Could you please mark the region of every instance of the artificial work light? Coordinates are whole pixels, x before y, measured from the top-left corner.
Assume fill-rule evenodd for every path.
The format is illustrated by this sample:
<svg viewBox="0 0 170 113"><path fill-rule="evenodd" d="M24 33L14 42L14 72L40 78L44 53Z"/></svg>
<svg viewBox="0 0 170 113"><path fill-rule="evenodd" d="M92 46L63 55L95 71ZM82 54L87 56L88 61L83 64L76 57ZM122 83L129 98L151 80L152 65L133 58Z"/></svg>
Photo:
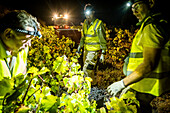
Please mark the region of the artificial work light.
<svg viewBox="0 0 170 113"><path fill-rule="evenodd" d="M59 18L57 14L54 14L54 18L57 19Z"/></svg>
<svg viewBox="0 0 170 113"><path fill-rule="evenodd" d="M129 0L126 4L127 7L130 7L132 4Z"/></svg>
<svg viewBox="0 0 170 113"><path fill-rule="evenodd" d="M91 13L90 9L89 11L88 9L85 13L86 15L90 15Z"/></svg>
<svg viewBox="0 0 170 113"><path fill-rule="evenodd" d="M63 18L68 19L68 14L65 14Z"/></svg>

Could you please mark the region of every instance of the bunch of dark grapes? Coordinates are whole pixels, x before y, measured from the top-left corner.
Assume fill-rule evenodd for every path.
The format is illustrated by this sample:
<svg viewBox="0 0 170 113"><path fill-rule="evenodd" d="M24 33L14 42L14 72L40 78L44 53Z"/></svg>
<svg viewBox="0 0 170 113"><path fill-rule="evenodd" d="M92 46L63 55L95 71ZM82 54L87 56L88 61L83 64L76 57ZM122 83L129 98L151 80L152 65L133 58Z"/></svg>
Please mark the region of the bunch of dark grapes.
<svg viewBox="0 0 170 113"><path fill-rule="evenodd" d="M97 104L97 108L99 108L105 106L104 104L107 100L108 102L110 97L111 99L111 95L109 95L106 89L102 89L97 87L93 87L92 86L91 91L89 95L89 99L88 97L89 101L95 100Z"/></svg>

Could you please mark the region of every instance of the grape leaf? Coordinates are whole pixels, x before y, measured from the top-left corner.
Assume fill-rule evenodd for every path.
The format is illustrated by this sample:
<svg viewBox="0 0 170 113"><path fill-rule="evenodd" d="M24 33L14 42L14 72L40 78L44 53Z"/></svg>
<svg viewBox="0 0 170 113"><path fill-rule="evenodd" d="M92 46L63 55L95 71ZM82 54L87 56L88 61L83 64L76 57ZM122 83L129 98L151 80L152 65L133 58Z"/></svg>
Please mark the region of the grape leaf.
<svg viewBox="0 0 170 113"><path fill-rule="evenodd" d="M8 78L5 78L1 80L0 83L0 96L5 96L5 94L12 91L13 90L14 82L13 80Z"/></svg>
<svg viewBox="0 0 170 113"><path fill-rule="evenodd" d="M27 113L28 111L29 109L30 111L30 108L25 106L20 106L22 107L18 109L17 113Z"/></svg>
<svg viewBox="0 0 170 113"><path fill-rule="evenodd" d="M56 71L54 72L61 73L59 72L64 73L68 70L67 64L67 60L66 62L63 57L59 57L54 61L53 65L53 69Z"/></svg>
<svg viewBox="0 0 170 113"><path fill-rule="evenodd" d="M106 113L106 109L103 107L101 108L100 109L100 113Z"/></svg>
<svg viewBox="0 0 170 113"><path fill-rule="evenodd" d="M47 96L45 97L47 98L42 99L42 109L43 107L45 111L48 111L56 102L57 104L57 99L58 97L57 96L49 95ZM57 108L56 107L56 109L57 109Z"/></svg>

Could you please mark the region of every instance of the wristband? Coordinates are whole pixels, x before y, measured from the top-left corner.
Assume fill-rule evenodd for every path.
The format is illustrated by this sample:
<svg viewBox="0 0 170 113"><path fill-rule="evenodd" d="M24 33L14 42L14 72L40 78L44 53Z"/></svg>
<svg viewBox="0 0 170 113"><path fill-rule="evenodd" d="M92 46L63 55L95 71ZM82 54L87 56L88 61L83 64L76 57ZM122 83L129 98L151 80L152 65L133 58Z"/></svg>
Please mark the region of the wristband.
<svg viewBox="0 0 170 113"><path fill-rule="evenodd" d="M125 85L123 79L120 81L122 82L122 86L125 87Z"/></svg>

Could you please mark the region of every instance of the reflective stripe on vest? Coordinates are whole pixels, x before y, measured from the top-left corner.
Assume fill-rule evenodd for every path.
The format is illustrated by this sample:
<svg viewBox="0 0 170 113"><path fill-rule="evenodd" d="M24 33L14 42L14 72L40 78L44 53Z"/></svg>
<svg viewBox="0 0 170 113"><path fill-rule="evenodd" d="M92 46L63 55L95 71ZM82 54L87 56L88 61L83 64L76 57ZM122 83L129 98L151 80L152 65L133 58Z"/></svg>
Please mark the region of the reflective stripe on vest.
<svg viewBox="0 0 170 113"><path fill-rule="evenodd" d="M93 24L93 25L90 26L88 30L87 28L87 25L85 25L83 26L85 39L85 49L88 51L96 51L100 50L100 47L99 38L96 33L98 31L96 31L99 26L100 25L102 21L98 19L96 19ZM83 22L86 23L86 20Z"/></svg>
<svg viewBox="0 0 170 113"><path fill-rule="evenodd" d="M21 74L26 74L27 59L27 57L29 48L27 48L29 47L25 48L25 50L23 50L17 55L18 59L17 57L13 71L13 76L18 76L16 75L23 73Z"/></svg>
<svg viewBox="0 0 170 113"><path fill-rule="evenodd" d="M159 61L158 65L155 70L151 72L144 76L146 77L144 78L138 82L134 83L135 84L130 85L131 88L139 92L153 94L151 95L158 96L159 96L166 91L170 90L170 87L168 87L170 84L170 58L169 51L170 51L168 47L169 47L168 43L170 44L169 42L164 46L166 47L162 48L161 53L160 61ZM142 46L137 45L143 33L143 29L145 26L145 22L150 18L148 18L142 23L141 27L137 33L133 41L129 58L129 62L127 68L127 75L129 75L134 71L135 71L138 66L142 63L143 63L143 50Z"/></svg>
<svg viewBox="0 0 170 113"><path fill-rule="evenodd" d="M88 37L96 37L98 35L92 35L87 34L87 35L84 36Z"/></svg>

